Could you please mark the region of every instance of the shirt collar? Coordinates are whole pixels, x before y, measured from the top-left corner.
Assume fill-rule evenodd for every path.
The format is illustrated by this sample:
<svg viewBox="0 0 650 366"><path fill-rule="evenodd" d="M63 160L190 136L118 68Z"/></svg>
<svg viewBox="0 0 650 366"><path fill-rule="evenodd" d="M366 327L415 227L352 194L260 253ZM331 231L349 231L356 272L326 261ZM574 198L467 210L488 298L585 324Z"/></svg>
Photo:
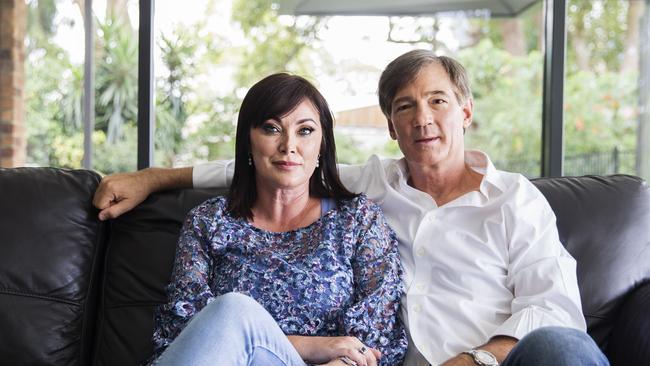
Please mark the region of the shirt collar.
<svg viewBox="0 0 650 366"><path fill-rule="evenodd" d="M481 194L490 199L491 188L495 188L501 193L506 190L506 185L503 181L501 176L486 153L476 150L467 150L465 153L465 162L475 171L483 176L479 189ZM407 185L409 175L406 161L404 157L391 161L386 168L387 177L389 182L400 182Z"/></svg>
<svg viewBox="0 0 650 366"><path fill-rule="evenodd" d="M488 198L490 198L491 187L495 188L502 194L506 189L506 185L503 181L499 172L494 166L489 157L486 153L476 150L467 150L465 153L465 162L475 171L483 175L479 190L482 194Z"/></svg>

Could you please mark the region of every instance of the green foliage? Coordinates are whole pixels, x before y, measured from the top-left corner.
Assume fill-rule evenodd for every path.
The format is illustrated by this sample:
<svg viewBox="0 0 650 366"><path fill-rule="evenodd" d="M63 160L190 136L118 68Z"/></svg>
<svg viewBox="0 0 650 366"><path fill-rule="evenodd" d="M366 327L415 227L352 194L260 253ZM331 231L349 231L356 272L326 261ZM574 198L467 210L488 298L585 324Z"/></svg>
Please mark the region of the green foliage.
<svg viewBox="0 0 650 366"><path fill-rule="evenodd" d="M70 137L76 129L75 122L78 110L71 104L76 97L68 95L64 91L77 83L78 66L71 65L67 52L54 45L47 45L47 47L36 47L37 44L43 44L43 41L33 40L35 50L28 55L28 59L25 65L25 89L26 113L25 117L27 133L27 148L28 164L47 166L51 165L60 166L64 159L57 156L56 147L56 141L59 136Z"/></svg>
<svg viewBox="0 0 650 366"><path fill-rule="evenodd" d="M56 29L56 25L53 18L57 15L56 8L56 0L27 0L27 12L28 22L27 20L28 32L32 38L46 39L54 35Z"/></svg>
<svg viewBox="0 0 650 366"><path fill-rule="evenodd" d="M137 38L131 29L120 20L108 18L104 23L99 25L101 37L98 39L99 47L96 78L96 91L97 95L96 104L96 128L106 132L108 143L115 144L122 136L123 126L128 123L135 124L137 117L137 93L138 89L137 80L138 51Z"/></svg>
<svg viewBox="0 0 650 366"><path fill-rule="evenodd" d="M273 72L290 71L309 77L316 74L313 60L318 59L321 72L340 73L340 65L333 65L330 56L318 44L318 33L326 26L328 18L279 16L273 0L235 0L231 17L248 41L245 46L233 46L208 28L207 15L218 10L215 2L210 2L205 10L206 18L190 26L178 26L157 42L164 67L157 71L156 92L155 163L166 166L233 157L237 113L245 90L261 78ZM624 152L635 147L637 73L619 73L626 29L627 2L571 0L568 6L568 23L572 35L567 50L569 62L565 84L565 135L567 156L619 149ZM527 54L517 57L503 50L503 33L498 19L472 21L479 34L477 42L455 55L469 70L474 94L474 122L466 136L467 146L487 151L500 167L538 176L541 145L542 57L539 42L539 9L523 13L522 20ZM28 158L30 164L72 167L79 167L83 153L83 135L81 123L83 66L71 63L68 53L52 41L60 22L71 22L56 16L56 0L29 0L26 75L26 123L28 131ZM137 37L132 28L118 19L109 19L102 23L97 20L96 117L93 137L95 168L105 173L135 169L137 101ZM343 163L361 163L374 151L364 151L353 138L336 133L338 156ZM222 64L235 70L234 90L217 96L210 84L221 81L204 77ZM395 158L401 155L396 142L390 142L378 154ZM578 45L587 45L589 64L579 64ZM435 20L431 29L420 27L420 38L435 39Z"/></svg>
<svg viewBox="0 0 650 366"><path fill-rule="evenodd" d="M341 133L335 132L335 138L337 158L338 162L344 164L360 164L365 162L371 154L371 153L363 149L359 148L359 143L355 138L347 136Z"/></svg>
<svg viewBox="0 0 650 366"><path fill-rule="evenodd" d="M625 151L635 150L636 142L636 101L637 96L636 88L637 72L622 75L615 72L606 72L596 76L593 72L579 71L568 76L566 81L565 122L565 155L573 155L590 152L611 151L616 147Z"/></svg>
<svg viewBox="0 0 650 366"><path fill-rule="evenodd" d="M469 71L474 95L474 123L465 136L468 147L487 151L499 167L519 171L531 176L540 175L539 166L541 148L542 54L534 51L523 57L514 56L494 46L487 38L474 47L463 50L458 57ZM582 154L600 152L611 152L616 147L623 151L633 150L636 143L636 73L630 73L622 76L616 72L597 73L592 71L580 71L567 74L565 81L565 156L570 157Z"/></svg>
<svg viewBox="0 0 650 366"><path fill-rule="evenodd" d="M106 134L100 130L94 131L92 139L94 148L93 153L94 169L103 174L108 174L116 172L135 171L137 168L137 129L135 125L128 124L123 126L122 138L114 143L108 143ZM82 148L80 144L79 149Z"/></svg>
<svg viewBox="0 0 650 366"><path fill-rule="evenodd" d="M598 0L569 0L567 4L567 27L569 34L567 41L567 62L569 74L585 67L595 71L618 70L625 50L625 33L627 29L627 14L629 6L629 1ZM578 59L581 57L587 60L588 64L583 66Z"/></svg>
<svg viewBox="0 0 650 366"><path fill-rule="evenodd" d="M495 47L489 39L485 39L476 46L462 51L457 57L465 65L470 74L474 100L474 112L473 123L466 135L467 147L488 152L494 161L520 160L538 161L541 149L541 102L542 54L534 51L524 57L514 56L503 50ZM525 172L532 175L540 173L537 171Z"/></svg>
<svg viewBox="0 0 650 366"><path fill-rule="evenodd" d="M272 0L236 0L233 4L232 18L241 28L247 38L251 40L252 45L242 51L240 65L235 78L240 87L247 88L263 77L275 72L290 71L305 76L311 75L313 69L309 60L304 53L310 49L319 29L323 26L327 18L311 17L302 17L288 18L281 21L277 13L276 7Z"/></svg>

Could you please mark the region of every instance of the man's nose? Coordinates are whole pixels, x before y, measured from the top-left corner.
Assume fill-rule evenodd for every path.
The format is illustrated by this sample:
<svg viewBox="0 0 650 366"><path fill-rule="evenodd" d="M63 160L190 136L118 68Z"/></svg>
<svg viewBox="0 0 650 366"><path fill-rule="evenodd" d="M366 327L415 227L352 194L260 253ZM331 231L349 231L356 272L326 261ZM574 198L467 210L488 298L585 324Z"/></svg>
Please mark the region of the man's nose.
<svg viewBox="0 0 650 366"><path fill-rule="evenodd" d="M418 103L415 108L415 118L413 119L414 127L419 127L428 125L433 124L433 112L428 105L422 103Z"/></svg>

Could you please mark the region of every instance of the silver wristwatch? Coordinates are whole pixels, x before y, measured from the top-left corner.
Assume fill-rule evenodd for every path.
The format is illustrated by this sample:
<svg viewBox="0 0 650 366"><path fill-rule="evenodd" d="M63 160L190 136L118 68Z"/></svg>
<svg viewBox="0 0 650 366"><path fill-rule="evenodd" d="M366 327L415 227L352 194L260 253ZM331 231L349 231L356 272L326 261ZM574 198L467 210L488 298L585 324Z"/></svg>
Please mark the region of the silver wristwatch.
<svg viewBox="0 0 650 366"><path fill-rule="evenodd" d="M500 366L495 356L491 353L484 350L478 349L476 350L468 350L461 353L470 355L473 359L476 365L483 366Z"/></svg>

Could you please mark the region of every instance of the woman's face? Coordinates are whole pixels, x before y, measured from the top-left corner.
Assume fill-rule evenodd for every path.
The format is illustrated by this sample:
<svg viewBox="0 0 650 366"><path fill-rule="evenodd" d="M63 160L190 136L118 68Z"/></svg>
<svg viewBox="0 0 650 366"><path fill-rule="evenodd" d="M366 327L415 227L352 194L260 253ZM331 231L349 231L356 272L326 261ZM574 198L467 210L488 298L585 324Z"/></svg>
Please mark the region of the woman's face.
<svg viewBox="0 0 650 366"><path fill-rule="evenodd" d="M318 112L309 100L305 99L295 107L295 109L278 120L272 119L265 121L258 127L251 129L250 133L252 161L256 171L257 184L265 187L277 189L292 189L307 185L315 169L320 149L323 134Z"/></svg>

